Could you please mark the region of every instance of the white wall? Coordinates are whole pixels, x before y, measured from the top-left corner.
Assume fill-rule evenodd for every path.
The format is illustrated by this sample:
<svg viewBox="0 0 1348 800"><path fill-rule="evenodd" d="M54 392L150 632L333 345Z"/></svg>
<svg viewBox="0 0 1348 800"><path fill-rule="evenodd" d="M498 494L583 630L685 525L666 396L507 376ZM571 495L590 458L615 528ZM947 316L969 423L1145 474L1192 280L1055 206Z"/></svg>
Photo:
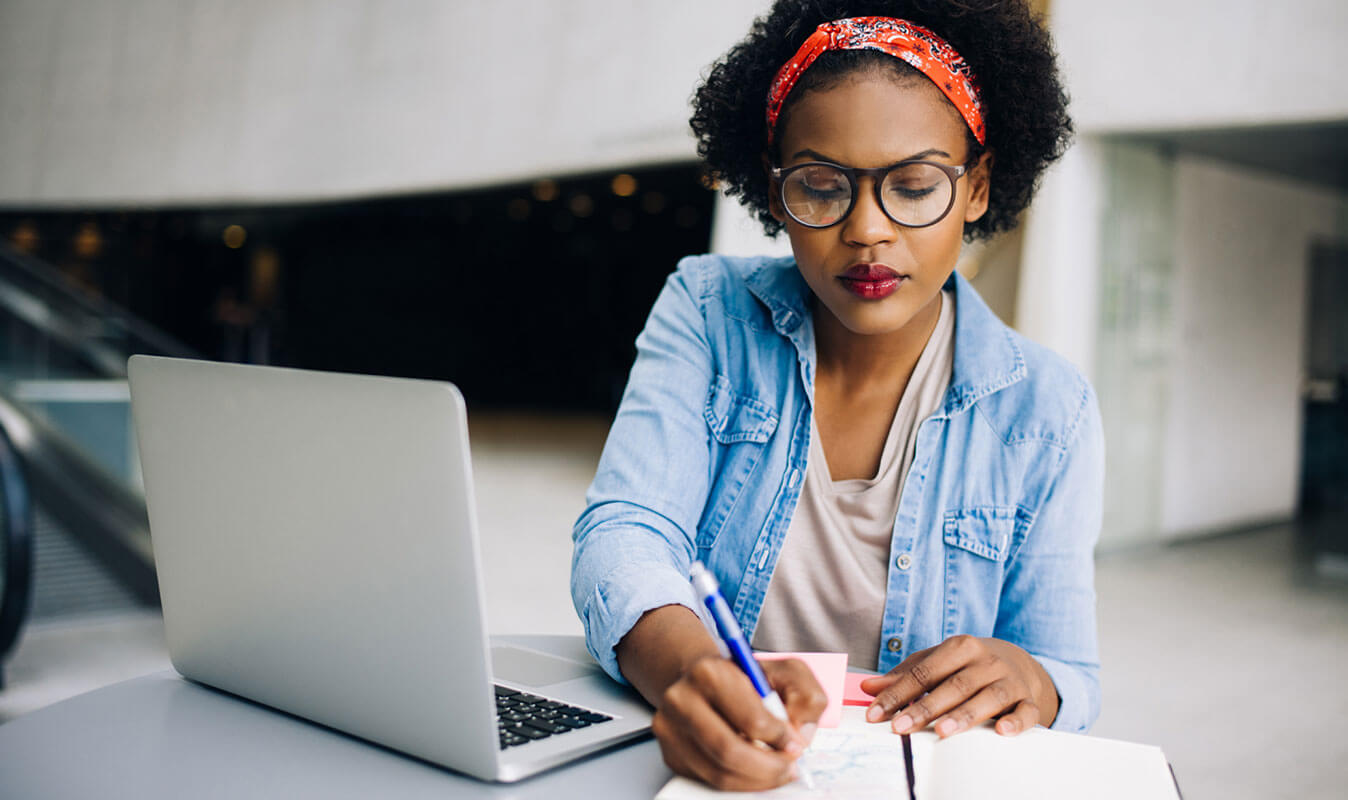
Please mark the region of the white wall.
<svg viewBox="0 0 1348 800"><path fill-rule="evenodd" d="M713 213L713 224L711 236L711 252L729 255L788 255L792 253L789 240L784 232L772 238L765 234L761 223L742 206L737 198L733 198L722 192L718 192Z"/></svg>
<svg viewBox="0 0 1348 800"><path fill-rule="evenodd" d="M1072 111L1080 130L1089 132L1167 128L1212 127L1338 119L1348 116L1348 49L1343 45L1348 34L1348 4L1341 0L1134 0L1106 2L1099 0L1053 0L1050 19L1073 100Z"/></svg>
<svg viewBox="0 0 1348 800"><path fill-rule="evenodd" d="M1296 509L1301 458L1302 414L1300 391L1305 346L1309 247L1314 238L1335 236L1343 195L1211 161L1181 157L1176 164L1176 210L1175 281L1171 295L1174 341L1170 356L1163 458L1161 525L1163 535L1176 536L1292 516Z"/></svg>
<svg viewBox="0 0 1348 800"><path fill-rule="evenodd" d="M0 206L123 205L297 200L454 188L563 173L696 158L687 124L689 99L703 69L746 32L753 17L767 9L767 0L685 0L679 3L621 3L604 0L399 0L195 0L3 0L0 14Z"/></svg>
<svg viewBox="0 0 1348 800"><path fill-rule="evenodd" d="M1089 379L1095 372L1095 334L1098 323L1099 244L1104 185L1101 145L1088 137L1082 139L1045 175L1026 223L1015 318L1019 332L1069 358Z"/></svg>

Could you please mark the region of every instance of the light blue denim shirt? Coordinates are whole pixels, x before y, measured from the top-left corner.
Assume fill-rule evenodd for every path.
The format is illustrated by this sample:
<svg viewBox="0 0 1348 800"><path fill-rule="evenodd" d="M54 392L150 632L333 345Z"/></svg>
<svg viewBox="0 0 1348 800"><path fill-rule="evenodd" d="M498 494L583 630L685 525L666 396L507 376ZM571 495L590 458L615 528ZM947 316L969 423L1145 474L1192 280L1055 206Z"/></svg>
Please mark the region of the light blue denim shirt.
<svg viewBox="0 0 1348 800"><path fill-rule="evenodd" d="M623 682L613 649L645 611L669 604L695 605L687 577L691 561L699 558L713 571L747 636L751 639L801 488L809 445L816 358L809 291L791 259L700 256L684 259L664 287L637 342L637 358L573 536L572 593L592 654L612 677ZM958 634L1003 638L1033 654L1052 678L1062 701L1053 728L1085 732L1100 712L1092 557L1102 515L1103 441L1097 403L1091 386L1063 358L1023 338L1000 322L966 281L955 273L955 350L951 381L940 410L920 423L913 461L903 486L892 537L880 643L880 670L887 671L913 653Z"/></svg>

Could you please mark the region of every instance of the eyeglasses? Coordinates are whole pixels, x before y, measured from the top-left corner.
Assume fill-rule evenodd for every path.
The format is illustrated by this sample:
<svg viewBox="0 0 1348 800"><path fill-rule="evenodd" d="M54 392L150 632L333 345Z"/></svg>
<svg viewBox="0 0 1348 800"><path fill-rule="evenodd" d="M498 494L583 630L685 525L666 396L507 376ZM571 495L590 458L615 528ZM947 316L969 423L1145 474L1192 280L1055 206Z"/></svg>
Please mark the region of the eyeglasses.
<svg viewBox="0 0 1348 800"><path fill-rule="evenodd" d="M953 166L929 161L911 160L885 167L866 169L846 167L828 162L808 162L784 168L773 168L770 173L777 182L781 201L788 215L801 225L812 228L826 228L839 223L852 212L859 194L858 177L871 177L878 204L892 221L904 227L919 228L934 225L946 216L954 204L957 180L968 170L965 166Z"/></svg>

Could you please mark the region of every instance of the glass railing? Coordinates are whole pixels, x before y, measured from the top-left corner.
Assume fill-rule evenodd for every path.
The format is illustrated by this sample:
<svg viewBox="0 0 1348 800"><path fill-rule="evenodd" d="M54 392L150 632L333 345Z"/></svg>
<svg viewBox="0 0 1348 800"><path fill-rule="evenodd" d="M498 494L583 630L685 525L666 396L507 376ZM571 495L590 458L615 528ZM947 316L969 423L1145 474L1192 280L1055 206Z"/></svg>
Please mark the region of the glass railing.
<svg viewBox="0 0 1348 800"><path fill-rule="evenodd" d="M12 443L15 479L6 479L4 449L0 446L0 513L0 533L8 536L0 550L0 598L0 662L5 656L7 625L17 633L25 614L98 612L109 604L156 605L158 597L126 376L126 359L134 353L195 357L186 347L112 303L86 295L68 285L53 269L0 243L0 445ZM33 551L42 552L76 553L77 557L33 559ZM9 525L14 509L27 513L27 520Z"/></svg>

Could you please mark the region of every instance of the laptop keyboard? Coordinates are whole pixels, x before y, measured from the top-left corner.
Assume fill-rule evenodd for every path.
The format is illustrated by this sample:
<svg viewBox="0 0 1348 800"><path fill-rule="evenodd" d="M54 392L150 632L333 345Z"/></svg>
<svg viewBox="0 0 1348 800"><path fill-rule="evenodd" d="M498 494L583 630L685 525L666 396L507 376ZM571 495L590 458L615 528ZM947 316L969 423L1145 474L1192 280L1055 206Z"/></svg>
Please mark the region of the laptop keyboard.
<svg viewBox="0 0 1348 800"><path fill-rule="evenodd" d="M504 749L611 720L613 717L495 684L495 695L500 748Z"/></svg>

